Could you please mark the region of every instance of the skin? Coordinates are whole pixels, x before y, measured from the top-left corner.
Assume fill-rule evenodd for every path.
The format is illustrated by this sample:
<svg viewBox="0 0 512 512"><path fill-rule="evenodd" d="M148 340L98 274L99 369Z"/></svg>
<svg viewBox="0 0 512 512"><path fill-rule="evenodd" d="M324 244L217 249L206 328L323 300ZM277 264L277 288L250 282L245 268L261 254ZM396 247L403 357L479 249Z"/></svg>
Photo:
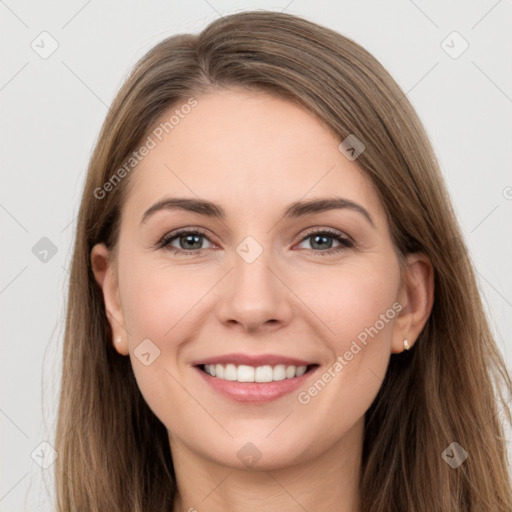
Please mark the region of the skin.
<svg viewBox="0 0 512 512"><path fill-rule="evenodd" d="M196 97L198 104L143 160L130 177L130 191L123 208L117 253L111 253L100 243L90 253L95 277L102 289L117 352L130 357L138 385L150 408L167 428L180 492L173 512L192 509L214 511L359 510L358 486L365 414L379 390L391 355L402 351L405 336L412 347L430 314L433 300L433 270L428 258L420 254L410 255L402 277L383 207L372 182L354 161L349 161L338 149L339 140L307 110L271 95L231 88ZM403 307L355 356L307 405L299 403L296 391L267 404L239 403L213 392L190 363L200 358L235 352L254 354L275 353L317 362L321 367L314 378L297 391L307 390L347 350L362 331L375 323L395 302ZM364 207L373 218L374 227L359 212L346 208L281 220L282 209L294 201L336 196L348 199ZM177 209L157 212L141 224L144 211L166 196L208 199L221 205L227 214L224 221ZM191 244L176 237L171 244L176 249L202 251L196 254L174 254L167 248L154 248L160 239L178 228L202 228L208 234ZM328 228L352 237L356 245L330 255L320 253L342 245L334 238L327 238L320 248L309 233ZM253 263L247 263L235 250L248 235L254 238L264 251ZM149 339L160 349L160 356L146 367L133 353L143 339ZM262 458L249 468L236 455L247 442L255 444Z"/></svg>

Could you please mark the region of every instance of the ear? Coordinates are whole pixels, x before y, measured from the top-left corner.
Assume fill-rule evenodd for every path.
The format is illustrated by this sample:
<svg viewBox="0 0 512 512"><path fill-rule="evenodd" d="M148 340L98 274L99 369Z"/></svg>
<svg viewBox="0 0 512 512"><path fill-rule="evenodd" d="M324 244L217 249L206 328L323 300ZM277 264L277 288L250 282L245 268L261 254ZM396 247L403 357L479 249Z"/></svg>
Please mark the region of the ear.
<svg viewBox="0 0 512 512"><path fill-rule="evenodd" d="M421 253L416 253L406 256L406 267L403 273L402 281L398 297L398 301L402 307L395 321L391 353L398 353L404 351L404 339L407 339L411 347L415 343L428 319L432 309L434 297L434 272L433 267L428 257Z"/></svg>
<svg viewBox="0 0 512 512"><path fill-rule="evenodd" d="M116 350L123 355L128 355L128 345L127 332L125 328L125 320L120 301L116 265L112 254L103 243L94 246L91 252L91 263L94 276L96 281L102 289L107 317L113 334L113 338L112 342Z"/></svg>

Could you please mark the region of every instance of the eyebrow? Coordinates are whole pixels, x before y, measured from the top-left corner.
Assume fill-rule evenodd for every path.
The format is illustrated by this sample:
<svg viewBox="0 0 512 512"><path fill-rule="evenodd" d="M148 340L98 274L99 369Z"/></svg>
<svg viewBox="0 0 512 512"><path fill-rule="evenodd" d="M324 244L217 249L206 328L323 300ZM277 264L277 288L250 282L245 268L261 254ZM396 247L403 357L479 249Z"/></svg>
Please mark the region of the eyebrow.
<svg viewBox="0 0 512 512"><path fill-rule="evenodd" d="M287 206L282 214L282 218L297 218L308 215L336 209L349 209L358 213L365 217L371 226L375 228L375 224L369 212L362 206L350 200L339 197L329 198L314 199L303 201L296 201ZM206 200L191 198L176 198L168 197L159 201L146 210L141 219L141 224L145 223L149 217L159 211L166 210L182 210L197 213L205 216L224 220L226 216L225 212L221 206L213 202Z"/></svg>

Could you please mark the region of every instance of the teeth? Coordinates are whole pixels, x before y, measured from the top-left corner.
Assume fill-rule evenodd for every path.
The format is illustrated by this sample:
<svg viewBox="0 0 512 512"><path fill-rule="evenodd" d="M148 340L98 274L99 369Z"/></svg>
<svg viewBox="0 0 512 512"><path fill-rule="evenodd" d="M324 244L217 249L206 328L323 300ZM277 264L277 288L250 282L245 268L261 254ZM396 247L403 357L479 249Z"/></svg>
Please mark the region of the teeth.
<svg viewBox="0 0 512 512"><path fill-rule="evenodd" d="M239 365L237 369L237 380L240 382L254 382L255 378L255 368L250 366L243 365Z"/></svg>
<svg viewBox="0 0 512 512"><path fill-rule="evenodd" d="M203 365L205 372L212 376L226 380L242 382L266 382L279 381L302 376L306 371L308 366L287 366L283 364L279 364L274 366L267 365L256 367L245 365L240 365L228 364L224 365L220 364L212 364L208 365Z"/></svg>
<svg viewBox="0 0 512 512"><path fill-rule="evenodd" d="M261 366L255 368L255 376L254 381L257 382L271 382L273 379L273 370L271 366Z"/></svg>
<svg viewBox="0 0 512 512"><path fill-rule="evenodd" d="M285 374L286 378L292 378L295 376L296 372L296 367L292 366L288 366L286 369Z"/></svg>
<svg viewBox="0 0 512 512"><path fill-rule="evenodd" d="M278 381L286 379L286 366L282 364L278 365L276 365L273 369L273 380ZM292 366L290 366L291 369L295 368Z"/></svg>
<svg viewBox="0 0 512 512"><path fill-rule="evenodd" d="M307 367L305 366L301 366L297 368L296 375L298 377L302 375L306 372Z"/></svg>
<svg viewBox="0 0 512 512"><path fill-rule="evenodd" d="M231 364L227 364L224 369L223 375L223 379L233 381L237 380L237 369L235 365Z"/></svg>

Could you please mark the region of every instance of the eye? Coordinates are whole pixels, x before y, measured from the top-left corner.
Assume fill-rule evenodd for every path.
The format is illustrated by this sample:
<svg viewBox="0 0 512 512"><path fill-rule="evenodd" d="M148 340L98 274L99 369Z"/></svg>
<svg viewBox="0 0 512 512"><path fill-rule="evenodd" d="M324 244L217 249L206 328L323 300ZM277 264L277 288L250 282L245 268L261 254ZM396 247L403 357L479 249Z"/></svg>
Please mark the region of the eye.
<svg viewBox="0 0 512 512"><path fill-rule="evenodd" d="M302 239L301 243L310 239L310 245L312 250L320 255L326 255L337 253L348 248L354 247L353 241L340 232L328 229L326 229L319 231L314 231L307 234L307 236ZM340 244L336 247L332 247L332 241L333 239Z"/></svg>
<svg viewBox="0 0 512 512"><path fill-rule="evenodd" d="M157 245L160 248L165 248L174 253L187 254L197 254L208 248L201 247L204 239L209 240L204 232L196 228L192 229L184 229L177 232L170 233L164 236Z"/></svg>
<svg viewBox="0 0 512 512"><path fill-rule="evenodd" d="M190 255L196 255L201 253L205 250L214 247L207 236L206 233L198 228L191 229L189 228L170 233L164 236L157 244L157 248L164 248L175 254ZM354 242L347 236L340 232L328 229L311 231L302 239L301 243L310 240L310 250L321 255L330 255L355 246ZM206 240L212 245L209 247L202 247L204 240ZM332 247L332 239L339 244L337 247Z"/></svg>

